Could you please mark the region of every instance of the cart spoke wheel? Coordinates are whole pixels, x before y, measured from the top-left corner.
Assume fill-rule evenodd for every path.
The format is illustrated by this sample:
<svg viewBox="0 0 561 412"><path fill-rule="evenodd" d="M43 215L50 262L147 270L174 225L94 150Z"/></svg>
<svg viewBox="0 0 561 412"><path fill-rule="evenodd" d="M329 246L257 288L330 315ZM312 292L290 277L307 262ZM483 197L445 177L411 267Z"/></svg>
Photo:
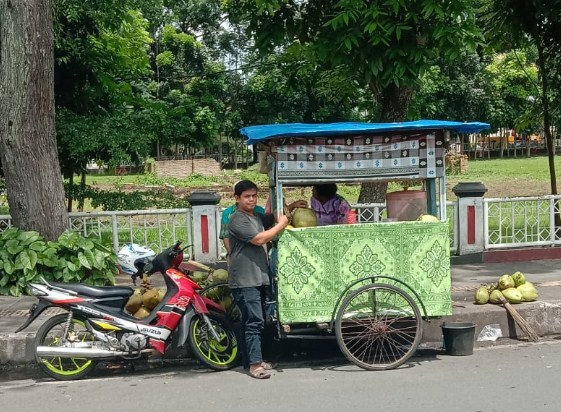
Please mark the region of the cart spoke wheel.
<svg viewBox="0 0 561 412"><path fill-rule="evenodd" d="M413 355L421 339L421 314L414 300L402 290L392 285L382 284L371 284L362 287L351 293L343 302L338 312L336 320L336 335L339 346L347 358L360 367L370 370L378 370L393 369L404 363L409 357Z"/></svg>

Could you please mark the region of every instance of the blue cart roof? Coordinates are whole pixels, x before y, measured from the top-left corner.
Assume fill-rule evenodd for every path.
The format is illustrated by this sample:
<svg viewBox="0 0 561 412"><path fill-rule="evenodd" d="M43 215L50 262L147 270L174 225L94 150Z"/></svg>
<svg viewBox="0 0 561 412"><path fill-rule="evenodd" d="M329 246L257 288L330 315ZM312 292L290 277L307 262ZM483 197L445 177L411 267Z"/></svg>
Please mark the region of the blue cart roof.
<svg viewBox="0 0 561 412"><path fill-rule="evenodd" d="M427 130L452 130L461 133L476 133L491 127L488 123L476 122L463 122L432 120L417 120L417 121L385 123L348 122L315 124L295 123L260 125L245 127L241 129L241 133L246 139L248 145L259 143L271 139L290 137L315 137L356 134L378 134L386 132L399 132Z"/></svg>

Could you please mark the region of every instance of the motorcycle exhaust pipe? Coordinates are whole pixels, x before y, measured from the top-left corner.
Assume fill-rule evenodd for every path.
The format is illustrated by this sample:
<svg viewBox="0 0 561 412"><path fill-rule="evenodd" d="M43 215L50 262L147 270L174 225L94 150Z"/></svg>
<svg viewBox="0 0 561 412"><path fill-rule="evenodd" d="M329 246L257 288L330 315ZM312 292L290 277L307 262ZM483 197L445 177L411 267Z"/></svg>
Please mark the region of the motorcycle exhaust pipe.
<svg viewBox="0 0 561 412"><path fill-rule="evenodd" d="M67 357L99 358L124 357L139 356L144 353L148 353L152 354L155 350L151 349L144 349L140 351L131 352L121 351L117 351L93 348L62 347L38 346L36 349L37 356L44 357L48 356Z"/></svg>

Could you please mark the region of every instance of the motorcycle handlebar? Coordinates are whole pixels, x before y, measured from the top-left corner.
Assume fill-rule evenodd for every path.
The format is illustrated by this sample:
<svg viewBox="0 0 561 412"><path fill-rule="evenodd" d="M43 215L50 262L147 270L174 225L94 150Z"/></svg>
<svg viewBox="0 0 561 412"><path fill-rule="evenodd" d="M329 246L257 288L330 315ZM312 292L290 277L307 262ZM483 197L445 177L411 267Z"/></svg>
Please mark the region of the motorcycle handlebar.
<svg viewBox="0 0 561 412"><path fill-rule="evenodd" d="M134 285L136 285L136 279L146 273L146 274L150 275L156 271L159 270L164 270L163 266L167 266L168 262L166 261L170 258L172 259L176 257L187 249L193 246L193 244L186 245L185 247L181 248L182 241L178 240L174 245L168 248L159 254L155 256L153 260L141 266L138 266L138 270L135 274L131 275L132 280ZM162 253L167 254L168 258L163 258ZM159 269L155 265L156 262L159 262Z"/></svg>

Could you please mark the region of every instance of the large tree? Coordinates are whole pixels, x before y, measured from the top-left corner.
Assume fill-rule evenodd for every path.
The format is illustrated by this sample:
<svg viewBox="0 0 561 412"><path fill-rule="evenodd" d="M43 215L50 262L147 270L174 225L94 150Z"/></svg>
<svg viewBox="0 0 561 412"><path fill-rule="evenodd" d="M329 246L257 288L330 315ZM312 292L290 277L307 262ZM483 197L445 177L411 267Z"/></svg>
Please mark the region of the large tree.
<svg viewBox="0 0 561 412"><path fill-rule="evenodd" d="M493 46L503 49L507 47L521 47L529 45L535 47L537 54L537 65L539 73L539 84L536 88L537 96L540 103L543 122L543 126L548 152L550 176L551 194L557 194L557 183L554 159L555 149L553 143L551 111L552 89L561 89L555 82L558 78L553 70L556 66L555 62L561 57L561 0L483 0L484 7L482 16L486 24L486 33ZM558 214L558 227L561 223L561 219Z"/></svg>
<svg viewBox="0 0 561 412"><path fill-rule="evenodd" d="M64 202L65 198L56 145L55 122L53 59L53 13L51 0L0 0L0 156L6 180L8 202L14 225L20 228L39 231L46 239L55 239L68 227L68 217Z"/></svg>
<svg viewBox="0 0 561 412"><path fill-rule="evenodd" d="M344 66L348 73L354 73L354 80L370 90L380 109L376 121L405 121L412 94L417 86L419 77L429 66L437 55L447 59L456 59L462 49L475 46L478 34L473 7L474 0L459 0L444 2L436 0L391 0L380 2L349 0L229 0L229 12L238 18L242 17L248 20L248 28L260 50L268 52L280 46L303 57L302 64ZM358 202L383 201L385 194L385 185L366 184L362 188Z"/></svg>

